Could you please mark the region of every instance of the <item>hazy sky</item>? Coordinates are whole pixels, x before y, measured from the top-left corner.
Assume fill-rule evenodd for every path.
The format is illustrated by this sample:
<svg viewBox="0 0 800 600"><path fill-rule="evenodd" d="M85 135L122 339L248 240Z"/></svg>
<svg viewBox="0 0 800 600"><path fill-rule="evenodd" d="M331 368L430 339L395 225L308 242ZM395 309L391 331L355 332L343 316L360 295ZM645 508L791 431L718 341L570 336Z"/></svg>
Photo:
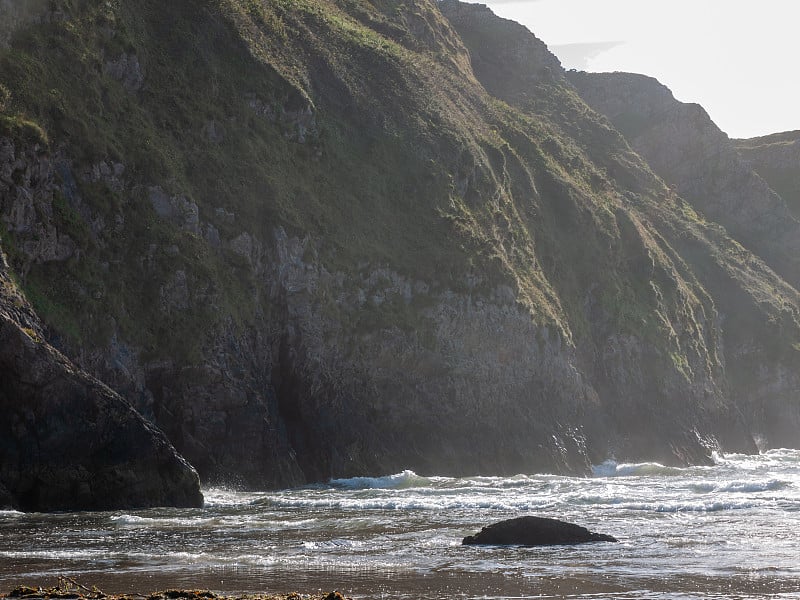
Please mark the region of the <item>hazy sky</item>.
<svg viewBox="0 0 800 600"><path fill-rule="evenodd" d="M670 88L679 100L703 105L717 125L732 137L749 137L800 128L800 0L480 0L497 14L524 24L558 56L565 67L593 71L628 71L654 76Z"/></svg>

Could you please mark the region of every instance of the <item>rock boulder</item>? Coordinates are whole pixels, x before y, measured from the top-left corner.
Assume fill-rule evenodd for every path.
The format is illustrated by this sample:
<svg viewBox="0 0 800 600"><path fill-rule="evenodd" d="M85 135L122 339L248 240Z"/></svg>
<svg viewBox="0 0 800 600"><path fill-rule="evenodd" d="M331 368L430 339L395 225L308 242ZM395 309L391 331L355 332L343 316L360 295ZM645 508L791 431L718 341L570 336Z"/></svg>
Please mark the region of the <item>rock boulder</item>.
<svg viewBox="0 0 800 600"><path fill-rule="evenodd" d="M0 252L0 429L0 508L9 506L24 511L106 510L162 506L201 507L203 502L197 473L176 451L161 431L147 421L116 393L81 370L44 340L35 315L6 272L7 265Z"/></svg>
<svg viewBox="0 0 800 600"><path fill-rule="evenodd" d="M462 544L467 545L509 545L532 546L568 545L599 541L616 542L619 540L609 535L596 533L578 525L550 518L525 516L496 523L484 528L476 535L464 537Z"/></svg>

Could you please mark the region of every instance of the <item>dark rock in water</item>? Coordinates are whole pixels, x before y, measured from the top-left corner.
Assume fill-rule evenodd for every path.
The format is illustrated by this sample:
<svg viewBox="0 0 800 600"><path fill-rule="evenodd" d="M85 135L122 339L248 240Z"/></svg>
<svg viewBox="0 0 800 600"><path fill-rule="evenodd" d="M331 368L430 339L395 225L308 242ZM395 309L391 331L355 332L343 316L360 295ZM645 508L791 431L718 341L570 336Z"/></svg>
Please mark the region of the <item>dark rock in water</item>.
<svg viewBox="0 0 800 600"><path fill-rule="evenodd" d="M619 541L611 536L592 532L581 526L555 519L529 516L525 516L496 523L484 528L476 535L464 537L462 544L467 545L511 545L534 546L567 545L601 541L614 542Z"/></svg>

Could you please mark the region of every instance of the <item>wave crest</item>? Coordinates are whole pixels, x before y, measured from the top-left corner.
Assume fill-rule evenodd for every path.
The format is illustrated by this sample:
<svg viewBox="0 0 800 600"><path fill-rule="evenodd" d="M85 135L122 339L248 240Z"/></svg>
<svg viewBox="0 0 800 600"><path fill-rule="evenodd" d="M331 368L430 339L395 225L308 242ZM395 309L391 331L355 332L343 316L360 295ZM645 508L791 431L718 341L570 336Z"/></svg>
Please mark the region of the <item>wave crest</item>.
<svg viewBox="0 0 800 600"><path fill-rule="evenodd" d="M709 481L697 483L690 486L690 488L697 492L702 493L720 492L725 493L756 493L780 490L790 486L790 482L777 479L772 479L764 481L739 481L715 482Z"/></svg>
<svg viewBox="0 0 800 600"><path fill-rule="evenodd" d="M356 477L344 479L334 479L329 482L331 486L340 488L353 489L402 489L422 487L427 487L432 485L432 481L428 478L420 476L410 470L405 470L400 473L381 477Z"/></svg>
<svg viewBox="0 0 800 600"><path fill-rule="evenodd" d="M665 475L675 475L683 473L685 470L678 467L670 467L654 462L632 463L618 463L613 460L607 460L599 465L592 466L592 475L599 478L606 477L621 477L642 476Z"/></svg>

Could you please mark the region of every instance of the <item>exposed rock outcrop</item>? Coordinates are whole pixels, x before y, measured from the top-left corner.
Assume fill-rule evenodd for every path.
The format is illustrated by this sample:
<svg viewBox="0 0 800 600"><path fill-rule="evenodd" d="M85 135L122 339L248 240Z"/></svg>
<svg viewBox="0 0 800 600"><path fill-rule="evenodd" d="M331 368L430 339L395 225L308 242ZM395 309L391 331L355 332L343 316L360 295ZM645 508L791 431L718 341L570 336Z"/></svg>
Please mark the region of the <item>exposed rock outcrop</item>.
<svg viewBox="0 0 800 600"><path fill-rule="evenodd" d="M138 58L136 54L131 54L123 53L115 60L108 60L104 66L104 73L110 77L120 82L127 91L132 93L140 90L144 82L144 76Z"/></svg>
<svg viewBox="0 0 800 600"><path fill-rule="evenodd" d="M5 258L0 251L0 415L0 504L26 511L95 510L160 506L201 506L203 501L196 472L176 452L164 435L144 419L124 400L104 385L78 369L43 340L43 333L34 314L9 275Z"/></svg>
<svg viewBox="0 0 800 600"><path fill-rule="evenodd" d="M47 0L0 0L0 48L7 46L14 32L20 27L35 20L40 18L47 13L48 4Z"/></svg>
<svg viewBox="0 0 800 600"><path fill-rule="evenodd" d="M25 275L32 264L53 261L63 261L73 256L76 249L75 241L56 226L58 206L54 204L55 170L51 156L41 144L32 144L21 151L21 145L8 137L0 137L0 220L8 234L13 235L20 255L25 257L25 262L19 265L20 275Z"/></svg>
<svg viewBox="0 0 800 600"><path fill-rule="evenodd" d="M528 96L535 85L553 83L562 79L564 72L557 57L548 50L547 46L525 27L516 22L498 17L485 5L452 0L439 0L439 8L459 34L469 52L471 66L475 76L490 93L497 97L517 101ZM502 39L505 43L498 43Z"/></svg>
<svg viewBox="0 0 800 600"><path fill-rule="evenodd" d="M594 542L618 542L613 536L592 532L581 526L555 519L531 516L525 516L496 523L483 528L479 533L463 538L462 545L509 545L532 546L570 545Z"/></svg>

